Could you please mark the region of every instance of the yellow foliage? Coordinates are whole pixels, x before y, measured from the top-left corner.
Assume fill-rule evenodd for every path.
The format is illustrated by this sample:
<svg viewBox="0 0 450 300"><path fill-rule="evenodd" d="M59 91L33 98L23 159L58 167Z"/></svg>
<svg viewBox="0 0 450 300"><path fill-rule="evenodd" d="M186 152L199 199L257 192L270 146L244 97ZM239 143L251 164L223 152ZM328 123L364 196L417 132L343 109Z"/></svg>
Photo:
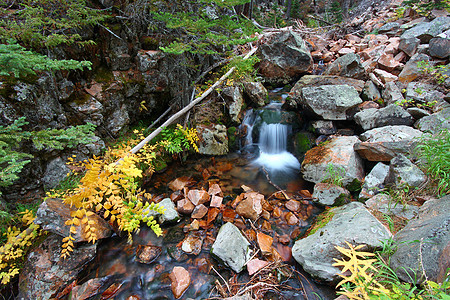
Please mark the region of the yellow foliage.
<svg viewBox="0 0 450 300"><path fill-rule="evenodd" d="M368 252L357 251L365 246L365 245L354 246L347 242L344 242L348 245L349 249L337 246L335 248L349 259L347 260L341 260L333 259L337 262L332 265L335 266L342 266L342 273L338 275L344 279L338 283L337 287L342 286L343 291L338 293L346 296L350 299L365 300L370 299L369 292L376 295L379 294L389 295L389 291L385 288L373 278L373 274L369 271L377 271L372 265L377 259L367 259L367 257L373 257L375 254ZM350 283L355 286L351 289L346 288L346 283Z"/></svg>

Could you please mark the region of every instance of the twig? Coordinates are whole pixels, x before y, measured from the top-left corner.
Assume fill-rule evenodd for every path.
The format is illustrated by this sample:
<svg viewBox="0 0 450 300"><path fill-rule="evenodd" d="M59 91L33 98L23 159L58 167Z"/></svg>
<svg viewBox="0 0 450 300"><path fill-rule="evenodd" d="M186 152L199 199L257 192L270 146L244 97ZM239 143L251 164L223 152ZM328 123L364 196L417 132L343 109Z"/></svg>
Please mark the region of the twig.
<svg viewBox="0 0 450 300"><path fill-rule="evenodd" d="M151 125L147 127L145 131L147 131L153 127L155 125L165 116L169 113L174 106L174 104L172 104L161 116L154 121Z"/></svg>
<svg viewBox="0 0 450 300"><path fill-rule="evenodd" d="M238 292L236 295L242 295L246 293L248 291L254 288L261 286L266 286L272 288L278 292L277 285L267 283L263 282L259 282L247 287L243 290L239 291Z"/></svg>
<svg viewBox="0 0 450 300"><path fill-rule="evenodd" d="M269 183L272 185L281 192L282 192L286 199L286 200L290 200L290 197L286 194L284 190L279 187L279 186L272 182L268 173L264 166L263 165L262 169Z"/></svg>
<svg viewBox="0 0 450 300"><path fill-rule="evenodd" d="M229 286L227 282L221 275L214 267L214 266L211 265L212 268L215 273L222 279L226 286L229 293L231 293L231 291Z"/></svg>
<svg viewBox="0 0 450 300"><path fill-rule="evenodd" d="M333 24L326 21L320 18L316 17L312 15L307 15L307 17L311 18L318 21L322 22L328 25L333 25Z"/></svg>
<svg viewBox="0 0 450 300"><path fill-rule="evenodd" d="M99 23L98 24L98 25L106 30L110 33L115 37L121 40L123 40L122 38L117 35L105 26Z"/></svg>

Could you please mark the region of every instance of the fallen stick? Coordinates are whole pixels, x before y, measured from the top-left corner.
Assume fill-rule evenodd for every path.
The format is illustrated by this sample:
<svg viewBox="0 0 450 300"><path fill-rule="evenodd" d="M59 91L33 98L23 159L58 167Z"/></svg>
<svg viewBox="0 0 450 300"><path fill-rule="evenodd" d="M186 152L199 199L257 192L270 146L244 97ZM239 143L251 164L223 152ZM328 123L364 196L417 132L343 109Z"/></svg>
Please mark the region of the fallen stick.
<svg viewBox="0 0 450 300"><path fill-rule="evenodd" d="M174 104L172 104L161 116L154 121L151 125L146 128L146 132L147 131L153 127L155 125L165 116L169 113L174 106Z"/></svg>
<svg viewBox="0 0 450 300"><path fill-rule="evenodd" d="M141 148L151 140L157 136L162 130L184 114L205 98L218 86L227 78L229 77L236 68L237 67L233 67L217 81L207 90L199 97L197 98L178 112L170 117L170 118L148 136L132 149L129 151L133 154L137 153ZM245 61L247 59L256 52L257 48L258 47L254 47L244 58Z"/></svg>

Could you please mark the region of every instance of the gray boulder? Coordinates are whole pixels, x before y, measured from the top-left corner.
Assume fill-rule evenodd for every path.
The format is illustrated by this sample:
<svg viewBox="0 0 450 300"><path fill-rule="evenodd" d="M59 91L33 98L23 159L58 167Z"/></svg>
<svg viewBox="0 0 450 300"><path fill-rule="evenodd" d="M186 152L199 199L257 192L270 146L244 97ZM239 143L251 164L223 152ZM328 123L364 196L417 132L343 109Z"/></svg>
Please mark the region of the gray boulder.
<svg viewBox="0 0 450 300"><path fill-rule="evenodd" d="M354 188L363 180L364 176L363 164L362 160L359 156L353 149L354 144L360 141L356 136L340 136L332 138L330 142L314 147L305 154L301 169L304 179L311 182L318 183L323 181L327 176L331 175L328 170L330 164L333 165L333 170L343 177L343 185L350 189Z"/></svg>
<svg viewBox="0 0 450 300"><path fill-rule="evenodd" d="M356 123L362 127L364 131L368 130L389 125L412 125L414 121L411 115L405 110L399 106L394 104L391 104L384 108L378 109L372 108L366 109L362 111L355 114L354 118Z"/></svg>
<svg viewBox="0 0 450 300"><path fill-rule="evenodd" d="M365 85L364 81L356 79L345 77L333 75L305 75L300 78L296 83L290 92L291 97L299 96L303 87L311 86L315 87L325 85L346 85L354 87L359 94L362 91Z"/></svg>
<svg viewBox="0 0 450 300"><path fill-rule="evenodd" d="M243 113L244 100L242 95L241 88L237 86L230 86L232 87L227 87L223 88L222 95L222 96L227 104L228 110L232 121L236 123L240 123Z"/></svg>
<svg viewBox="0 0 450 300"><path fill-rule="evenodd" d="M224 125L218 124L209 126L203 125L197 125L197 130L200 138L200 142L198 147L200 154L213 155L223 155L227 154L229 150L228 145L227 129Z"/></svg>
<svg viewBox="0 0 450 300"><path fill-rule="evenodd" d="M163 214L156 213L158 212L149 209L143 210L143 217L148 217L152 216L158 218L159 223L170 223L178 221L179 219L180 218L175 205L173 201L169 198L164 198L163 200L159 202L160 207L166 210Z"/></svg>
<svg viewBox="0 0 450 300"><path fill-rule="evenodd" d="M445 59L449 57L450 55L450 39L448 38L442 38L438 37L436 38L432 38L429 43L429 52L432 57L436 57L438 58Z"/></svg>
<svg viewBox="0 0 450 300"><path fill-rule="evenodd" d="M395 83L395 82L390 81L392 82L386 82L385 87L385 88L382 93L383 99L386 105L395 104L396 102L401 103L404 99L404 98L400 89Z"/></svg>
<svg viewBox="0 0 450 300"><path fill-rule="evenodd" d="M323 85L316 87L306 87L302 88L302 93L300 102L303 107L309 111L321 117L326 120L346 120L348 111L362 102L357 91L354 88L347 85Z"/></svg>
<svg viewBox="0 0 450 300"><path fill-rule="evenodd" d="M426 116L430 116L430 114L427 110L416 107L409 107L408 109L407 107L407 112L416 120L418 120Z"/></svg>
<svg viewBox="0 0 450 300"><path fill-rule="evenodd" d="M365 202L365 205L371 210L375 210L380 212L387 216L403 218L409 220L413 219L417 215L419 210L418 206L400 203L398 200L394 199L388 195L384 194L377 194Z"/></svg>
<svg viewBox="0 0 450 300"><path fill-rule="evenodd" d="M314 191L312 197L313 197L313 201L322 205L326 206L341 205L351 200L351 196L349 191L341 187L334 184L324 183L317 183L314 187Z"/></svg>
<svg viewBox="0 0 450 300"><path fill-rule="evenodd" d="M67 175L70 171L70 170L63 160L59 157L57 157L49 162L47 166L46 170L42 179L43 184L45 189L50 189L55 187L63 180L67 177Z"/></svg>
<svg viewBox="0 0 450 300"><path fill-rule="evenodd" d="M374 166L368 175L365 177L363 186L360 194L360 198L369 198L374 195L378 193L383 187L386 176L387 177L389 170L389 166L380 162Z"/></svg>
<svg viewBox="0 0 450 300"><path fill-rule="evenodd" d="M425 116L415 123L414 126L424 132L437 133L441 131L446 129L450 130L450 108L447 108L440 111L429 116Z"/></svg>
<svg viewBox="0 0 450 300"><path fill-rule="evenodd" d="M420 40L418 38L412 37L408 37L410 38L401 38L399 44L399 50L401 50L410 57L411 57L416 53L417 49L420 44Z"/></svg>
<svg viewBox="0 0 450 300"><path fill-rule="evenodd" d="M281 31L267 33L261 40L265 41L258 47L257 55L260 59L260 61L257 65L258 70L265 80L270 82L287 83L296 77L309 71L312 66L313 62L310 52L300 34L290 29Z"/></svg>
<svg viewBox="0 0 450 300"><path fill-rule="evenodd" d="M446 30L450 29L450 17L436 17L433 21L429 22L423 22L418 24L410 29L406 30L401 36L401 39L412 38L416 38L420 39L422 43L428 43L432 38L437 36Z"/></svg>
<svg viewBox="0 0 450 300"><path fill-rule="evenodd" d="M430 84L419 82L411 82L407 85L406 92L406 98L411 99L419 103L424 103L436 100L441 100L445 95L436 90L436 86Z"/></svg>
<svg viewBox="0 0 450 300"><path fill-rule="evenodd" d="M426 182L427 178L425 174L405 156L403 154L399 154L392 159L389 167L389 171L388 175L385 180L385 184L393 186L400 189L404 187L404 186L413 188L421 185Z"/></svg>
<svg viewBox="0 0 450 300"><path fill-rule="evenodd" d="M436 282L442 283L445 279L450 265L449 257L450 241L450 196L446 196L440 199L426 201L419 211L418 217L412 220L400 231L395 235L394 239L397 243L398 247L397 251L391 256L390 266L401 280L415 284L421 283L426 279Z"/></svg>
<svg viewBox="0 0 450 300"><path fill-rule="evenodd" d="M421 131L405 125L399 125L395 126L386 126L377 128L367 131L360 135L360 139L364 142L359 142L354 145L354 148L362 158L372 161L390 161L398 153L403 153L405 154L410 153L415 146L415 139L424 135Z"/></svg>
<svg viewBox="0 0 450 300"><path fill-rule="evenodd" d="M211 253L220 259L223 263L229 267L234 271L238 273L242 271L245 265L250 258L250 244L237 227L231 223L228 222L222 226L219 231L215 241L211 249Z"/></svg>
<svg viewBox="0 0 450 300"><path fill-rule="evenodd" d="M364 80L367 76L366 72L361 62L359 55L353 53L349 53L340 57L333 62L324 73L324 75L337 75L357 79Z"/></svg>
<svg viewBox="0 0 450 300"><path fill-rule="evenodd" d="M378 89L374 83L370 80L368 80L365 84L361 96L363 100L368 101L375 101L380 100L381 96L381 95Z"/></svg>
<svg viewBox="0 0 450 300"><path fill-rule="evenodd" d="M389 230L384 226L366 209L362 203L356 202L352 202L341 207L334 208L330 211L334 216L325 226L319 229L313 234L303 239L296 241L292 249L292 255L297 262L310 274L314 277L329 282L336 282L341 278L337 275L342 271L338 268L331 265L335 263L334 258L338 259L342 256L334 246L339 246L347 248L346 241L354 245L366 244L368 248L372 249L381 247L382 241L392 236Z"/></svg>

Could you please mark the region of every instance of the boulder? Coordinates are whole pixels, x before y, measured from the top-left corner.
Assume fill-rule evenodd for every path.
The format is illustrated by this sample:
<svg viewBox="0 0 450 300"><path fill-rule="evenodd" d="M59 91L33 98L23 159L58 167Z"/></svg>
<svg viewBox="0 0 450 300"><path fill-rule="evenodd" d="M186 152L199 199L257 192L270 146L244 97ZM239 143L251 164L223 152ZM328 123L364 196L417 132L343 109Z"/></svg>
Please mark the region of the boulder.
<svg viewBox="0 0 450 300"><path fill-rule="evenodd" d="M64 161L60 158L62 157L57 157L49 162L47 165L46 170L42 179L43 184L45 189L49 190L56 187L59 183L67 177L67 174L71 171Z"/></svg>
<svg viewBox="0 0 450 300"><path fill-rule="evenodd" d="M385 104L388 105L392 104L401 103L404 99L404 98L400 89L396 84L395 82L388 82L385 84L385 88L382 93L383 99Z"/></svg>
<svg viewBox="0 0 450 300"><path fill-rule="evenodd" d="M337 75L357 79L364 80L367 76L364 68L361 63L359 55L354 53L349 53L340 57L333 62L324 73L324 75Z"/></svg>
<svg viewBox="0 0 450 300"><path fill-rule="evenodd" d="M362 203L356 202L352 202L341 207L334 208L327 213L333 214L332 219L324 226L308 237L296 241L292 249L292 255L297 262L303 267L303 269L314 277L324 281L336 283L341 277L337 276L342 271L338 268L331 265L335 263L334 258L338 259L342 256L334 246L346 247L345 240L353 245L359 245L363 244L372 249L381 247L383 241L392 236L389 230L384 226L366 209Z"/></svg>
<svg viewBox="0 0 450 300"><path fill-rule="evenodd" d="M256 65L258 70L265 80L270 82L287 83L291 81L296 77L307 72L311 69L313 62L310 52L300 34L290 29L267 33L260 39L262 42L257 51L257 55L260 59L260 62Z"/></svg>
<svg viewBox="0 0 450 300"><path fill-rule="evenodd" d="M428 43L432 38L437 36L446 30L450 29L450 17L436 17L433 21L429 22L422 22L418 24L410 29L406 30L401 36L402 39L411 38L416 38L420 39L421 43Z"/></svg>
<svg viewBox="0 0 450 300"><path fill-rule="evenodd" d="M348 118L347 113L350 109L363 102L354 88L347 85L323 85L318 87L306 87L302 88L300 102L303 107L309 111L327 120L345 120Z"/></svg>
<svg viewBox="0 0 450 300"><path fill-rule="evenodd" d="M415 146L415 143L414 139L422 136L422 132L411 127L402 125L396 126L385 126L367 131L360 135L360 139L364 142L359 142L355 144L354 148L362 158L372 161L390 161L398 153L410 153Z"/></svg>
<svg viewBox="0 0 450 300"><path fill-rule="evenodd" d="M379 162L373 168L370 172L365 178L359 198L369 198L374 195L384 188L384 181L388 174L389 170L389 166Z"/></svg>
<svg viewBox="0 0 450 300"><path fill-rule="evenodd" d="M441 59L445 59L449 57L450 55L450 38L442 38L438 37L436 38L432 38L429 43L429 53L432 57L436 57Z"/></svg>
<svg viewBox="0 0 450 300"><path fill-rule="evenodd" d="M225 126L220 124L213 124L209 126L203 125L197 125L197 131L200 139L199 146L199 153L209 155L224 155L228 153L228 143L227 130Z"/></svg>
<svg viewBox="0 0 450 300"><path fill-rule="evenodd" d="M146 217L154 216L158 216L158 221L161 223L170 223L177 222L180 218L175 205L173 201L169 198L164 198L163 200L159 202L160 208L161 208L165 209L164 213L160 215L155 211L151 210L147 210L149 209L143 211L143 217L148 216Z"/></svg>
<svg viewBox="0 0 450 300"><path fill-rule="evenodd" d="M431 115L427 110L416 107L409 107L408 109L407 107L407 112L416 120L418 120L426 116L430 116Z"/></svg>
<svg viewBox="0 0 450 300"><path fill-rule="evenodd" d="M450 268L449 256L450 244L450 197L448 195L440 199L426 201L420 209L417 217L409 222L406 226L393 237L398 246L397 251L390 257L390 266L401 280L415 284L419 284L426 280L442 283L447 276L448 268Z"/></svg>
<svg viewBox="0 0 450 300"><path fill-rule="evenodd" d="M391 104L381 109L376 109L372 108L364 110L355 114L354 118L356 123L361 126L364 130L368 130L389 125L412 125L414 121L411 115L405 110L401 107L395 104Z"/></svg>
<svg viewBox="0 0 450 300"><path fill-rule="evenodd" d="M223 263L237 273L241 272L247 262L250 258L250 244L237 227L231 223L228 222L222 226L219 231L215 241L211 249L211 253L221 260Z"/></svg>
<svg viewBox="0 0 450 300"><path fill-rule="evenodd" d="M443 98L444 96L443 94L436 90L436 86L427 83L417 82L411 82L407 84L406 93L406 99L411 99L421 104L429 102Z"/></svg>
<svg viewBox="0 0 450 300"><path fill-rule="evenodd" d="M374 83L370 80L368 80L365 84L361 96L362 99L366 101L375 101L380 100L381 96L381 95L378 89Z"/></svg>
<svg viewBox="0 0 450 300"><path fill-rule="evenodd" d="M255 106L260 107L264 106L268 100L268 92L267 90L261 82L244 82L244 91L250 100Z"/></svg>
<svg viewBox="0 0 450 300"><path fill-rule="evenodd" d="M389 171L387 176L385 180L385 184L395 187L400 189L404 187L408 187L412 188L421 186L423 184L427 181L427 176L403 154L398 154L390 161Z"/></svg>
<svg viewBox="0 0 450 300"><path fill-rule="evenodd" d="M420 44L420 40L419 39L414 37L409 37L411 38L402 38L400 39L399 48L401 50L410 57L411 57L416 53L417 49Z"/></svg>
<svg viewBox="0 0 450 300"><path fill-rule="evenodd" d="M301 167L304 179L311 182L318 183L325 179L328 175L329 164L332 164L335 169L343 177L343 185L348 187L361 182L364 177L363 163L360 157L353 149L354 144L361 141L355 136L341 136L332 138L330 142L322 144L313 148L306 153Z"/></svg>
<svg viewBox="0 0 450 300"><path fill-rule="evenodd" d="M377 194L365 202L365 205L371 210L375 210L380 212L391 217L396 217L405 219L410 220L414 218L418 213L419 207L414 205L404 204L400 203L400 201L394 199L388 195L384 194Z"/></svg>
<svg viewBox="0 0 450 300"><path fill-rule="evenodd" d="M378 29L378 33L381 34L385 34L389 36L393 36L397 34L399 32L400 28L400 24L397 22L388 22Z"/></svg>
<svg viewBox="0 0 450 300"><path fill-rule="evenodd" d="M49 198L39 206L39 208L36 213L36 218L33 222L43 227L41 229L54 233L63 237L69 236L70 232L70 226L64 224L65 222L72 219L71 215L77 208L64 204L62 200L57 198ZM95 228L97 239L109 238L112 234L112 230L109 224L103 219L96 214L92 214L88 219L91 227ZM86 223L81 222L80 226L75 226L76 230L76 233L72 235L74 242L81 242L88 241L88 239L85 235L85 231Z"/></svg>
<svg viewBox="0 0 450 300"><path fill-rule="evenodd" d="M232 122L239 123L240 123L243 115L243 109L244 103L245 103L242 95L241 88L237 86L224 87L221 94L227 104L229 115L231 118Z"/></svg>
<svg viewBox="0 0 450 300"><path fill-rule="evenodd" d="M68 258L64 259L60 257L62 243L61 238L55 235L50 235L42 244L29 253L23 269L19 275L19 294L16 299L40 299L45 300L54 298L57 294L63 290L65 286L76 280L78 275L82 272L88 262L95 258L97 245L88 243L75 247L73 252Z"/></svg>
<svg viewBox="0 0 450 300"><path fill-rule="evenodd" d="M363 89L365 84L363 80L360 80L346 77L331 75L305 75L300 78L293 87L290 92L290 97L299 97L302 87L312 86L333 85L346 85L354 87L359 94Z"/></svg>
<svg viewBox="0 0 450 300"><path fill-rule="evenodd" d="M313 197L313 201L322 205L325 206L341 205L350 201L351 200L351 196L349 191L341 187L334 184L324 183L317 183L314 187L314 191L312 197Z"/></svg>
<svg viewBox="0 0 450 300"><path fill-rule="evenodd" d="M429 55L424 54L420 54L418 53L411 57L410 59L405 65L401 73L399 74L398 79L399 81L404 83L408 83L414 80L422 74L420 69L418 68L417 63L421 61L429 61L430 59Z"/></svg>
<svg viewBox="0 0 450 300"><path fill-rule="evenodd" d="M314 129L314 132L319 135L330 135L336 133L336 127L333 122L333 121L320 120L316 120L311 123Z"/></svg>
<svg viewBox="0 0 450 300"><path fill-rule="evenodd" d="M450 108L446 108L438 112L422 118L414 124L414 126L424 132L437 133L444 129L450 130Z"/></svg>

